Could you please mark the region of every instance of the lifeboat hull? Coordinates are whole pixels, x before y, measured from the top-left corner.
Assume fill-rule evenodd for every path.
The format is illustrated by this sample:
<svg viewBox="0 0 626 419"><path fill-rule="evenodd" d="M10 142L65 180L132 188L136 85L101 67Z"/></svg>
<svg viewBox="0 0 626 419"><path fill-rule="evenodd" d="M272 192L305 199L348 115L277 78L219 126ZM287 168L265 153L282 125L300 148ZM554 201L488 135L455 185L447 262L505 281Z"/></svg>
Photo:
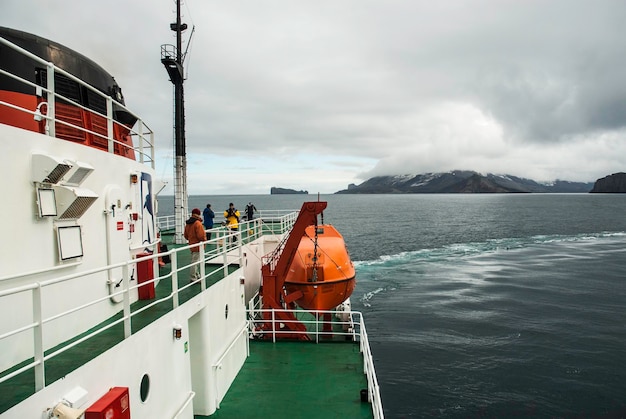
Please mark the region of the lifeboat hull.
<svg viewBox="0 0 626 419"><path fill-rule="evenodd" d="M287 298L303 308L309 310L330 310L336 307L350 297L356 285L355 270L342 236L333 226L328 225L317 226L317 249L315 245L315 226L309 226L301 240L285 281L285 288L287 292Z"/></svg>

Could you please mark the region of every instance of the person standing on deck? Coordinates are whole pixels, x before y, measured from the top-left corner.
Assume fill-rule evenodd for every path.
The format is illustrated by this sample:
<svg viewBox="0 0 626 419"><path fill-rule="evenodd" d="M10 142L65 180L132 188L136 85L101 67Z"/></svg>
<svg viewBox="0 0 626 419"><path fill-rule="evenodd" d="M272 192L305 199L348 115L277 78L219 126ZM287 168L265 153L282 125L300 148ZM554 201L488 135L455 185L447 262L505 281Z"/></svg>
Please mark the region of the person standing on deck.
<svg viewBox="0 0 626 419"><path fill-rule="evenodd" d="M198 208L193 208L191 216L186 222L184 232L184 236L188 241L189 245L193 245L206 240L206 237L202 222L201 213ZM200 280L200 270L198 262L200 262L200 245L190 247L191 255L190 280L192 282Z"/></svg>
<svg viewBox="0 0 626 419"><path fill-rule="evenodd" d="M240 212L235 208L233 203L230 203L228 209L224 211L224 217L226 218L228 227L231 231L235 232L238 231L238 225L240 216ZM234 243L236 240L236 236L234 236L233 241Z"/></svg>
<svg viewBox="0 0 626 419"><path fill-rule="evenodd" d="M213 228L214 222L213 220L215 216L214 212L211 208L211 204L207 204L206 208L203 211L203 221L205 229L205 230L209 230ZM207 233L206 234L206 239L209 240L211 239L211 233L209 232Z"/></svg>
<svg viewBox="0 0 626 419"><path fill-rule="evenodd" d="M245 209L247 220L247 221L251 221L253 220L254 212L258 211L257 210L255 206L250 202L249 202Z"/></svg>

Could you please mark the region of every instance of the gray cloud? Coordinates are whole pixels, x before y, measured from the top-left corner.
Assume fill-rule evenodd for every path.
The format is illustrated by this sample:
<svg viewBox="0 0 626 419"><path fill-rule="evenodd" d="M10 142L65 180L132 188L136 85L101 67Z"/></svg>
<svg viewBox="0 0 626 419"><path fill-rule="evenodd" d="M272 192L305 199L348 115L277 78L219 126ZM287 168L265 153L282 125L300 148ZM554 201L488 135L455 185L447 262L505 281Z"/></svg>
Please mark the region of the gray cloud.
<svg viewBox="0 0 626 419"><path fill-rule="evenodd" d="M188 154L201 161L219 161L241 155L248 173L251 162L262 162L263 181L276 183L288 168L283 164L290 159L310 161L311 156L327 162L326 169L302 173L302 182L317 183L323 192L332 192L370 175L465 169L508 173L547 180L555 178L590 181L625 167L626 89L622 79L626 48L622 27L626 19L626 4L621 1L478 0L466 2L439 2L404 0L289 1L285 0L209 2L187 0L184 21L197 26L187 63L189 76L186 85ZM122 1L99 2L24 0L3 7L0 23L52 38L95 59L112 73L122 85L129 105L146 118L158 134L158 146L171 149L172 89L158 56L160 43L174 43L168 24L173 18L174 2ZM81 15L69 25L59 24L66 16ZM331 162L353 162L334 172ZM215 172L214 183L227 183ZM206 176L190 174L203 183ZM297 188L315 190L314 186L302 185Z"/></svg>

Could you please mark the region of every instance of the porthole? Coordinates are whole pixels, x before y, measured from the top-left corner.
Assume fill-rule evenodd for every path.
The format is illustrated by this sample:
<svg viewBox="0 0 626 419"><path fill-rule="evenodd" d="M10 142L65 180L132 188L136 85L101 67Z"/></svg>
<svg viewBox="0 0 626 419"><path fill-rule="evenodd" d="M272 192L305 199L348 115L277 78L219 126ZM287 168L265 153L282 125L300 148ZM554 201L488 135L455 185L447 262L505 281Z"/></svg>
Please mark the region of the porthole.
<svg viewBox="0 0 626 419"><path fill-rule="evenodd" d="M226 304L225 307L225 319L229 318L228 317L229 307L228 309L228 304Z"/></svg>
<svg viewBox="0 0 626 419"><path fill-rule="evenodd" d="M140 388L140 397L141 401L145 403L148 398L150 390L150 379L148 375L149 374L144 374L141 381Z"/></svg>

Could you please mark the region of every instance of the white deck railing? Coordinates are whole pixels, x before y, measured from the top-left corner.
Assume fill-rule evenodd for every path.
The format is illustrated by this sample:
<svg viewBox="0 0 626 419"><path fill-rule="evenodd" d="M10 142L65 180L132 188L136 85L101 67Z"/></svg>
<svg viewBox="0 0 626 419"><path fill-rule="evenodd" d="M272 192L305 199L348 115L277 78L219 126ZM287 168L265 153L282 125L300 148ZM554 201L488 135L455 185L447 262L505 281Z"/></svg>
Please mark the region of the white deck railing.
<svg viewBox="0 0 626 419"><path fill-rule="evenodd" d="M179 294L190 287L196 286L196 281L179 287L179 276L186 270L192 267L192 263L181 264L181 254L187 260L191 245L171 249L166 252L150 255L111 265L67 275L53 274L49 279L0 291L0 304L10 304L13 298L30 294L33 310L31 320L23 320L15 317L6 322L17 324L6 327L7 331L0 335L0 347L11 347L10 339L29 331L32 335L32 351L28 354L24 354L24 359L33 358L20 368L0 376L0 384L26 371L34 369L35 379L35 392L45 387L45 363L81 343L119 324L123 324L124 338L130 337L132 333L132 319L156 305L166 301L171 301L173 310L180 305ZM231 231L223 230L204 244L212 244L212 250L205 251L205 246L200 246L200 259L197 263L202 279L200 283L202 292L207 289L205 279L213 275L227 276L231 265L241 266L243 255L243 245L250 242L264 234L285 234L293 224L286 221L279 223L286 229L281 231L264 226L261 219L242 224L247 230ZM58 327L53 321L66 318L110 299L122 303L122 318L112 321L89 333L72 340L50 353L44 353L57 343L46 345L44 339L48 328ZM105 279L109 271L122 269L122 278L117 291L104 294L92 301L82 302L74 307L47 317L43 316L45 305L50 306L50 301L46 297L46 290L62 283L70 283L74 281L83 281L90 276L97 275ZM171 292L167 295L151 301L142 307L132 309L131 292L141 287L159 283L161 281L171 281ZM131 284L131 273L136 263L151 263L155 266L154 273L158 274L158 259L169 255L171 259L171 268L169 272L144 282ZM25 276L17 274L1 278L4 283ZM292 215L284 217L288 220L296 220ZM49 294L54 296L54 289ZM99 322L107 320L99 318Z"/></svg>
<svg viewBox="0 0 626 419"><path fill-rule="evenodd" d="M293 224L300 210L260 210L258 217L251 221L244 220L239 223L241 232L253 226L265 223L268 227L271 224L279 224L281 231L287 231ZM157 217L157 226L160 231L175 230L175 215L167 215ZM221 223L216 223L213 229L205 230L208 232L219 234L226 229L226 226Z"/></svg>
<svg viewBox="0 0 626 419"><path fill-rule="evenodd" d="M132 149L137 161L150 165L154 168L155 159L154 144L154 134L142 119L121 103L66 71L1 37L0 44L12 49L23 56L25 61L32 60L39 66L46 69L46 87L35 84L15 74L0 68L0 74L16 81L32 91L42 98L46 95L45 102L41 102L36 109L27 109L13 103L0 100L0 108L5 107L30 115L36 120L45 120L45 134L54 137L57 124L75 129L103 140L108 143L108 152L113 153L116 145L125 149ZM55 74L60 74L97 96L103 99L106 104L106 114L101 113L57 92L55 88ZM106 135L57 118L55 103L69 103L91 115L104 118L106 122ZM134 145L127 145L114 138L114 126L119 126L128 131L134 139ZM127 113L137 120L131 129L114 118L114 112L121 111ZM46 105L45 114L41 108L42 104Z"/></svg>
<svg viewBox="0 0 626 419"><path fill-rule="evenodd" d="M69 275L63 275L31 284L0 291L0 304L16 295L30 293L33 306L33 321L16 327L0 335L0 347L12 337L25 332L32 333L34 353L29 354L33 360L20 368L0 377L0 384L26 371L35 369L35 392L45 387L45 364L51 359L116 325L123 324L124 339L132 335L132 319L161 302L171 301L173 309L179 306L179 293L197 284L190 283L180 287L178 280L183 271L190 268L192 264L180 264L181 251L188 255L190 246L175 248L163 253L150 255L120 263ZM252 221L240 223L240 230L235 232L222 228L214 229L215 236L207 243L215 245L215 249L207 251L200 245L199 275L204 279L215 274L226 276L230 265L240 265L242 258L242 245L266 234L283 234L291 228L297 216L291 213L275 219L278 226L267 224L260 218ZM383 418L382 403L365 325L361 312L341 311L331 311L333 332L325 331L323 326L324 320L320 320L320 312L297 311L298 315L309 314L309 319L297 319L309 329L306 333L318 341L332 335L342 335L359 342L364 364L363 369L368 381L368 399L371 403L374 419ZM87 276L106 273L111 270L121 268L123 277L119 291L104 295L94 300L48 317L43 317L44 294L46 289L61 283L84 280ZM88 334L67 343L51 353L45 354L44 339L48 327L56 327L52 322L89 308L97 304L113 298L122 298L122 317L106 324ZM159 258L169 255L171 259L171 269L169 273L141 283L130 285L130 273L135 265L147 261L156 265ZM154 300L140 308L132 309L130 292L141 287L167 280L171 281L171 293ZM273 340L280 336L281 331L262 331L257 326L268 321L260 318L264 312L271 311L273 320L277 310L263 310L253 303L259 299L253 299L248 309L249 317L247 330L251 336L258 337L271 332ZM4 277L3 281L24 277L18 274L13 277ZM201 291L206 290L206 280L201 280ZM208 271L205 263L210 261L212 268ZM281 318L282 323L289 322Z"/></svg>
<svg viewBox="0 0 626 419"><path fill-rule="evenodd" d="M363 360L363 370L368 382L368 400L371 404L374 419L384 419L380 390L375 371L373 358L362 313L355 311L343 311L339 310L331 311L285 310L259 308L261 299L253 298L250 303L248 310L248 332L252 338L271 338L274 343L282 335L295 335L300 334L316 342L336 336L341 336L359 342ZM307 330L300 332L287 329L283 331L277 330L279 323L296 323L303 324ZM283 318L278 319L275 313L290 313L298 320L287 320ZM264 330L262 326L269 322L272 326ZM324 314L330 314L330 319L326 318L321 320ZM264 319L264 314L268 314L269 319Z"/></svg>

